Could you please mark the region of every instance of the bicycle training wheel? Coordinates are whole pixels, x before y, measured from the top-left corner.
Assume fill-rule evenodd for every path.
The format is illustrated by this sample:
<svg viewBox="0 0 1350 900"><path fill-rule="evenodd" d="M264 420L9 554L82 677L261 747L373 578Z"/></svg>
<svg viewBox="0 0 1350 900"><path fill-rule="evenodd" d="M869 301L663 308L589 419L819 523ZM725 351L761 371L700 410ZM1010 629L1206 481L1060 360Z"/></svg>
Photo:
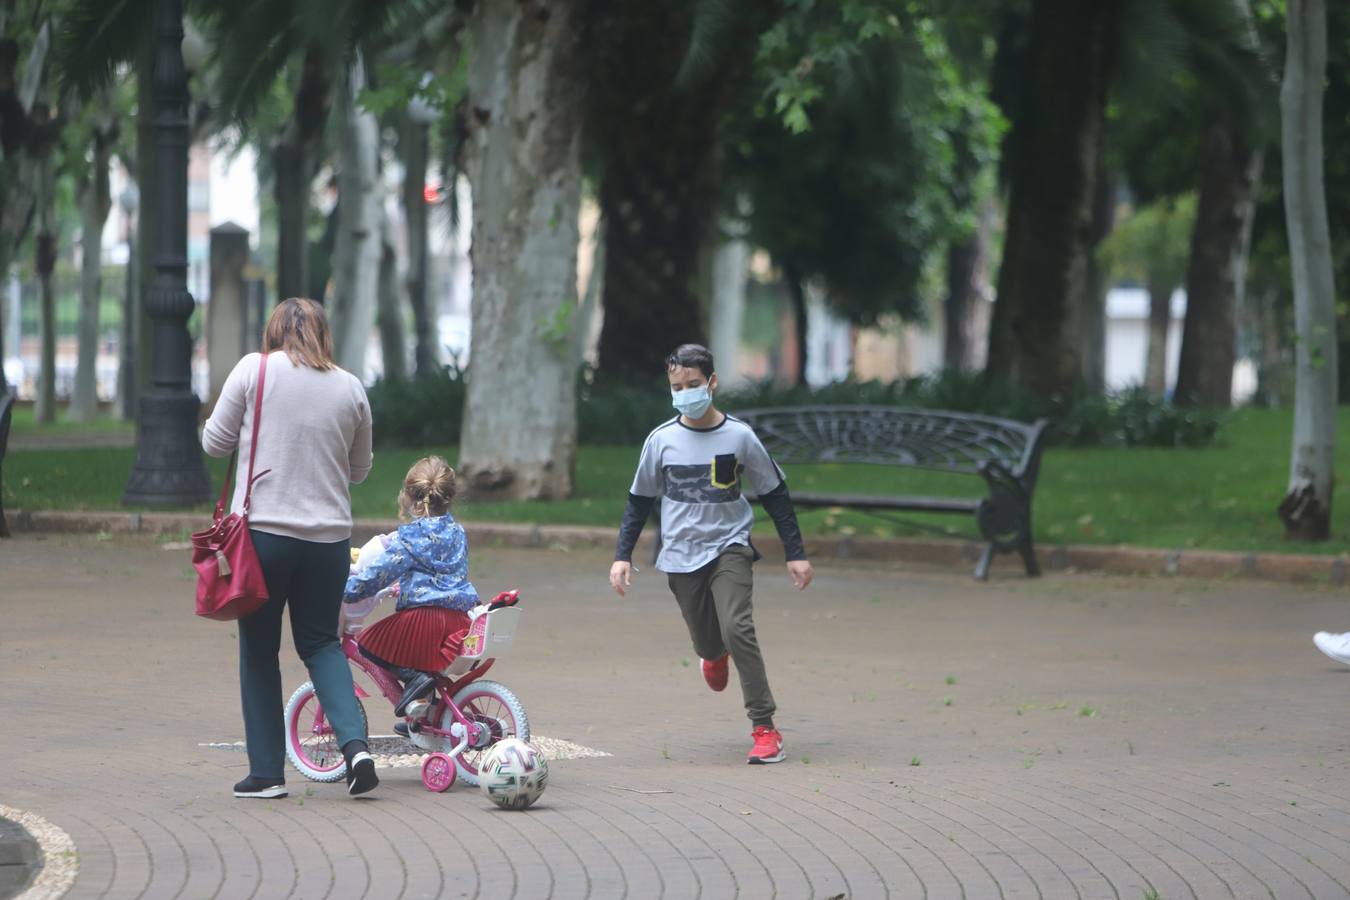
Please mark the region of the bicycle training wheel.
<svg viewBox="0 0 1350 900"><path fill-rule="evenodd" d="M529 726L524 708L516 696L506 686L490 681L475 681L462 688L454 697L454 703L470 721L486 727L487 733L485 738L471 744L454 758L459 777L472 786L479 786L478 762L492 745L508 736L529 741ZM448 729L454 717L447 709L442 718L442 728Z"/></svg>

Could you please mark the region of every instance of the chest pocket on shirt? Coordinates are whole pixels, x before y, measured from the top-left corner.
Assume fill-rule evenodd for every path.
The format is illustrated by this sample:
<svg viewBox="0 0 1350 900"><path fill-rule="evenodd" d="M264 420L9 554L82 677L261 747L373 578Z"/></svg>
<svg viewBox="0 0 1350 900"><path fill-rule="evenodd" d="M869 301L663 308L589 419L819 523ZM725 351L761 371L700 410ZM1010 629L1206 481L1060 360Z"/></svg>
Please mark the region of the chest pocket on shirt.
<svg viewBox="0 0 1350 900"><path fill-rule="evenodd" d="M714 457L711 469L710 478L713 487L725 489L732 487L736 484L740 468L736 454L719 454Z"/></svg>

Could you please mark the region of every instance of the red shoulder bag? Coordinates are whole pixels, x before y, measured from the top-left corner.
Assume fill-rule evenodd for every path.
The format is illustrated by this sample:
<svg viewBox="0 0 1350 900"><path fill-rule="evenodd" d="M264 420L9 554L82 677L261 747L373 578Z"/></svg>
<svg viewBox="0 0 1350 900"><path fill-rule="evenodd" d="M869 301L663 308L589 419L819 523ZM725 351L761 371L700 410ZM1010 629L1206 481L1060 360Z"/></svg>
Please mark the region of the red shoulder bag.
<svg viewBox="0 0 1350 900"><path fill-rule="evenodd" d="M252 438L244 503L240 513L224 515L238 452L232 456L210 527L191 536L193 566L197 570L196 615L218 620L234 620L248 616L262 606L269 597L262 569L249 533L248 518L253 482L267 473L270 469L254 475L267 357L264 352L261 357L257 382Z"/></svg>

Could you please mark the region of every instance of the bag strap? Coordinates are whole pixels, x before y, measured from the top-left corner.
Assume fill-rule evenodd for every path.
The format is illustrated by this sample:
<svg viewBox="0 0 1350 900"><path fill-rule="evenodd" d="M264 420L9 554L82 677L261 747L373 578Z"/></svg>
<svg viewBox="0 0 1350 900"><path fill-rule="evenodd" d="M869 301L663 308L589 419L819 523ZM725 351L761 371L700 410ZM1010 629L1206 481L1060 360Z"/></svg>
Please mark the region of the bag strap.
<svg viewBox="0 0 1350 900"><path fill-rule="evenodd" d="M246 519L250 504L252 483L272 470L266 470L254 477L253 472L256 453L258 429L260 418L267 358L267 354L262 353L260 362L253 423L253 432L249 463L249 473L243 510L243 514ZM220 495L214 511L213 520L217 523L223 518L227 500L235 471L238 454L238 449L232 454L224 478Z"/></svg>
<svg viewBox="0 0 1350 900"><path fill-rule="evenodd" d="M260 360L257 384L249 462L248 478L242 512L243 518L247 518L250 507L252 486L255 480L271 470L266 470L255 477L254 472L254 465L260 428L260 422L268 353L264 352L260 354Z"/></svg>

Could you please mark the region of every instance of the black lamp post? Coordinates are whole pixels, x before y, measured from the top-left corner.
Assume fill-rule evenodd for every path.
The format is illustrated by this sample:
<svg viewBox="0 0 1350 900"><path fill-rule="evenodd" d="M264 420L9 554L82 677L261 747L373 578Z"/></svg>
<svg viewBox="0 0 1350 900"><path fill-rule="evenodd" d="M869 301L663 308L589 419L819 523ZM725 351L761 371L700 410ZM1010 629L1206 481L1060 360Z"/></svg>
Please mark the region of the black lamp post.
<svg viewBox="0 0 1350 900"><path fill-rule="evenodd" d="M150 339L139 350L152 352L152 384L140 401L137 457L122 499L124 504L161 505L189 505L209 499L210 487L197 435L199 400L191 390L191 340L186 324L196 305L187 288L187 247L188 87L181 47L183 39L182 0L158 0L156 8L156 45L153 72L155 107L153 124L156 134L159 218L154 279L144 298L152 324Z"/></svg>

